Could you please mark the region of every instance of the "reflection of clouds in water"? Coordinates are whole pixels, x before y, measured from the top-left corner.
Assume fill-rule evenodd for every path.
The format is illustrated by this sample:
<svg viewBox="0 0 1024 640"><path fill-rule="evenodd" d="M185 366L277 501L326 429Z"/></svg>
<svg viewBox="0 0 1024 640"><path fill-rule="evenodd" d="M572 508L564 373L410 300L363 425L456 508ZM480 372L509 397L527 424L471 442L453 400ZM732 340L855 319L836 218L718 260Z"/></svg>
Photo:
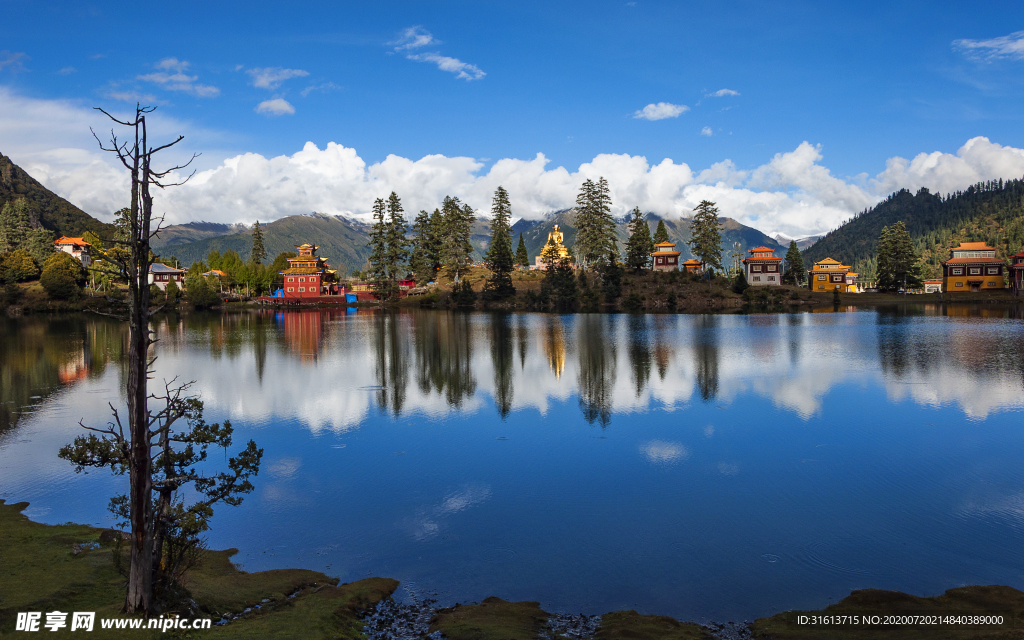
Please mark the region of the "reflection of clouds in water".
<svg viewBox="0 0 1024 640"><path fill-rule="evenodd" d="M739 473L739 468L738 464L721 462L717 466L719 473L730 476L735 475Z"/></svg>
<svg viewBox="0 0 1024 640"><path fill-rule="evenodd" d="M418 541L424 541L434 537L442 530L444 523L443 518L463 511L468 508L483 503L491 497L491 490L489 486L470 486L461 490L448 494L439 505L432 508L421 509L411 523L411 536Z"/></svg>
<svg viewBox="0 0 1024 640"><path fill-rule="evenodd" d="M269 473L279 479L292 479L302 464L301 458L293 457L284 457L268 465L267 469Z"/></svg>
<svg viewBox="0 0 1024 640"><path fill-rule="evenodd" d="M709 438L713 436L715 432L715 429L713 425L707 425L704 429L703 431L705 436Z"/></svg>
<svg viewBox="0 0 1024 640"><path fill-rule="evenodd" d="M973 501L963 505L958 510L958 516L970 518L995 518L1012 521L1018 526L1024 522L1024 492L1019 492L1014 494L998 496L985 501Z"/></svg>
<svg viewBox="0 0 1024 640"><path fill-rule="evenodd" d="M678 462L689 458L690 454L689 450L680 443L670 442L658 440L651 440L641 445L639 448L642 454L647 458L649 462L657 464Z"/></svg>

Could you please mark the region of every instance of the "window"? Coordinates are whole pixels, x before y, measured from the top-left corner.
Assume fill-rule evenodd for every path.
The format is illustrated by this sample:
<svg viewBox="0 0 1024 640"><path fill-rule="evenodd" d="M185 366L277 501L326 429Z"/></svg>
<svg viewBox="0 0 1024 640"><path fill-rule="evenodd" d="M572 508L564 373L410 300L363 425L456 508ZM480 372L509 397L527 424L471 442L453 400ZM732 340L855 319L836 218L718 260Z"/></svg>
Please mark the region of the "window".
<svg viewBox="0 0 1024 640"><path fill-rule="evenodd" d="M292 277L288 277L288 282L294 282L294 278Z"/></svg>
<svg viewBox="0 0 1024 640"><path fill-rule="evenodd" d="M753 281L758 282L760 281L760 276L754 276L753 279Z"/></svg>
<svg viewBox="0 0 1024 640"><path fill-rule="evenodd" d="M827 280L827 276L822 274L820 275L818 275L817 278L819 281L823 281Z"/></svg>
<svg viewBox="0 0 1024 640"><path fill-rule="evenodd" d="M294 291L294 287L289 287L288 286L287 291L292 292Z"/></svg>
<svg viewBox="0 0 1024 640"><path fill-rule="evenodd" d="M765 269L765 271L770 272L776 272L777 270L777 266L775 265L767 265Z"/></svg>
<svg viewBox="0 0 1024 640"><path fill-rule="evenodd" d="M999 285L994 281L990 281L987 286L994 287Z"/></svg>
<svg viewBox="0 0 1024 640"><path fill-rule="evenodd" d="M299 292L305 292L305 288L304 287L300 287L299 290Z"/></svg>
<svg viewBox="0 0 1024 640"><path fill-rule="evenodd" d="M964 287L963 282L956 282L955 285L957 287Z"/></svg>
<svg viewBox="0 0 1024 640"><path fill-rule="evenodd" d="M961 268L952 268L951 271L951 275L963 275L963 269Z"/></svg>
<svg viewBox="0 0 1024 640"><path fill-rule="evenodd" d="M969 274L972 275L980 275L981 273L981 268L979 267L971 267L969 270Z"/></svg>
<svg viewBox="0 0 1024 640"><path fill-rule="evenodd" d="M662 257L658 257L657 260L657 264L663 264L663 259Z"/></svg>
<svg viewBox="0 0 1024 640"><path fill-rule="evenodd" d="M819 284L817 288L820 289L824 289L824 285Z"/></svg>
<svg viewBox="0 0 1024 640"><path fill-rule="evenodd" d="M987 273L991 275L998 275L1000 270L999 271L999 267L988 267L987 269Z"/></svg>
<svg viewBox="0 0 1024 640"><path fill-rule="evenodd" d="M773 276L769 276L768 275L767 280L771 282L771 281L775 281L775 277Z"/></svg>
<svg viewBox="0 0 1024 640"><path fill-rule="evenodd" d="M762 270L762 266L760 265L752 265L752 271L757 272L761 272Z"/></svg>

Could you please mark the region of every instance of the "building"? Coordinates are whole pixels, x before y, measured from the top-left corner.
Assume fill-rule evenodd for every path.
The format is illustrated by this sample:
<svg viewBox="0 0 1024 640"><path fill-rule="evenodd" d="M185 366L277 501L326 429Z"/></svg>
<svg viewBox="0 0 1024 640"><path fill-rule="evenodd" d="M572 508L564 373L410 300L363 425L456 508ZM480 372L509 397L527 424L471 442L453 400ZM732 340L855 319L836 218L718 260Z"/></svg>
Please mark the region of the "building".
<svg viewBox="0 0 1024 640"><path fill-rule="evenodd" d="M92 246L81 237L69 237L63 236L54 242L56 248L69 254L81 262L83 267L89 267L91 262L90 247Z"/></svg>
<svg viewBox="0 0 1024 640"><path fill-rule="evenodd" d="M936 280L924 280L924 293L942 293L942 279Z"/></svg>
<svg viewBox="0 0 1024 640"><path fill-rule="evenodd" d="M849 293L856 293L860 291L860 287L858 280L860 273L850 271L845 274L845 291Z"/></svg>
<svg viewBox="0 0 1024 640"><path fill-rule="evenodd" d="M154 284L162 290L165 290L167 285L170 281L174 281L179 289L184 289L184 284L183 280L186 273L185 269L179 269L160 263L151 263L149 270L148 282L152 285Z"/></svg>
<svg viewBox="0 0 1024 640"><path fill-rule="evenodd" d="M691 258L682 263L682 269L688 273L701 274L703 271L702 263L698 260Z"/></svg>
<svg viewBox="0 0 1024 640"><path fill-rule="evenodd" d="M995 257L996 249L982 242L962 243L958 247L951 249L949 259L942 262L943 267L942 290L948 293L1005 289L1004 276L1005 262Z"/></svg>
<svg viewBox="0 0 1024 640"><path fill-rule="evenodd" d="M781 259L774 256L774 249L762 246L747 250L751 255L743 260L745 267L745 276L748 283L752 286L776 286L781 285Z"/></svg>
<svg viewBox="0 0 1024 640"><path fill-rule="evenodd" d="M552 230L549 234L546 242L540 254L535 259L535 264L531 266L531 270L546 270L548 267L548 261L553 262L561 260L570 257L568 249L564 245L564 235L560 230L559 225L555 224Z"/></svg>
<svg viewBox="0 0 1024 640"><path fill-rule="evenodd" d="M319 247L306 243L296 246L298 252L298 257L288 258L289 268L279 273L283 276L283 298L311 298L330 295L335 295L339 294L337 272L331 269L325 258L315 255Z"/></svg>
<svg viewBox="0 0 1024 640"><path fill-rule="evenodd" d="M668 241L655 244L655 251L650 254L652 257L652 267L654 271L674 271L678 270L680 252L674 250L676 244Z"/></svg>
<svg viewBox="0 0 1024 640"><path fill-rule="evenodd" d="M1011 263L1009 267L1009 272L1010 288L1014 296L1018 296L1024 294L1024 250L1010 258Z"/></svg>
<svg viewBox="0 0 1024 640"><path fill-rule="evenodd" d="M808 275L808 288L813 291L831 291L835 290L848 291L850 286L846 280L851 268L829 257L826 258L814 264ZM855 292L856 280L857 273L851 274Z"/></svg>

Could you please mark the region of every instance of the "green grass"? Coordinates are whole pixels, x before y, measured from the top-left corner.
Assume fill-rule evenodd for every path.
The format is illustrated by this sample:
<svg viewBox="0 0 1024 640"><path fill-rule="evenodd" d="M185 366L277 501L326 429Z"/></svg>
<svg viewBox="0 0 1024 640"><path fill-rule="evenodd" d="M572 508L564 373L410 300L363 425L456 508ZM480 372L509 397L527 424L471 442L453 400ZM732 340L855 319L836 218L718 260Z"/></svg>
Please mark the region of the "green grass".
<svg viewBox="0 0 1024 640"><path fill-rule="evenodd" d="M527 601L521 602L508 602L496 597L490 597L475 605L463 605L457 604L451 608L439 610L432 621L430 632L440 630L450 640L533 640L546 626L546 621L550 614L541 610L538 602Z"/></svg>
<svg viewBox="0 0 1024 640"><path fill-rule="evenodd" d="M203 616L218 620L223 613L239 613L257 604L262 606L227 625L208 631L102 631L97 620L106 617L128 617L121 613L124 600L124 579L114 567L111 546L98 546L102 529L77 524L49 525L32 522L21 513L29 503L7 504L0 499L0 636L21 635L14 631L18 612L97 612L96 628L87 638L189 638L193 637L242 638L361 638L360 615L396 590L398 581L377 577L335 587L337 580L315 571L292 569L247 573L236 569L229 561L236 550L206 552L200 564L191 570L184 581ZM47 637L78 637L82 634L65 629L55 633L42 629ZM90 544L89 548L76 555L71 552L74 544ZM298 591L295 598L286 597Z"/></svg>
<svg viewBox="0 0 1024 640"><path fill-rule="evenodd" d="M681 623L670 617L651 615L643 615L631 610L610 613L603 616L601 626L595 637L596 640L713 640L713 636L704 627L691 623Z"/></svg>

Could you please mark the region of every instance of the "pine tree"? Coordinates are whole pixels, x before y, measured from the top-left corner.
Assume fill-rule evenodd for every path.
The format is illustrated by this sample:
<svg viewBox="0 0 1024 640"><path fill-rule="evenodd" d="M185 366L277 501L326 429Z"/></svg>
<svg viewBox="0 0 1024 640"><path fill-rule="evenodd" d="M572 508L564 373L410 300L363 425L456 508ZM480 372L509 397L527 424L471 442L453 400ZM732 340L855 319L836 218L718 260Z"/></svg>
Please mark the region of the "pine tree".
<svg viewBox="0 0 1024 640"><path fill-rule="evenodd" d="M388 276L393 285L393 292L396 296L398 292L398 281L402 279L406 273L406 264L409 258L409 243L406 237L407 230L407 222L402 214L404 210L396 193L392 191L387 202L388 223L387 232L387 254Z"/></svg>
<svg viewBox="0 0 1024 640"><path fill-rule="evenodd" d="M691 224L691 238L688 243L694 256L700 260L703 268L713 267L720 271L723 269L721 263L722 255L720 227L718 221L718 210L714 203L703 199L696 209Z"/></svg>
<svg viewBox="0 0 1024 640"><path fill-rule="evenodd" d="M30 220L29 205L25 198L20 198L5 203L0 211L0 255L20 248L28 250L27 244L32 233Z"/></svg>
<svg viewBox="0 0 1024 640"><path fill-rule="evenodd" d="M894 291L900 289L915 289L923 286L923 269L908 232L903 222L898 220L891 228L883 227L878 243L877 287L882 291Z"/></svg>
<svg viewBox="0 0 1024 640"><path fill-rule="evenodd" d="M383 199L379 198L374 201L372 209L373 222L369 236L370 255L368 259L370 265L368 279L376 297L380 300L385 300L388 293L387 247L388 231L386 205Z"/></svg>
<svg viewBox="0 0 1024 640"><path fill-rule="evenodd" d="M483 296L485 300L501 300L515 295L515 288L512 283L511 274L514 267L514 258L511 245L511 207L507 191L500 186L496 190L492 203L492 232L486 259L487 265L491 273L483 289Z"/></svg>
<svg viewBox="0 0 1024 640"><path fill-rule="evenodd" d="M445 196L442 206L442 229L441 240L442 244L441 259L447 274L453 281L458 281L468 270L473 249L470 241L472 224L475 217L471 208L467 205L462 206L458 198Z"/></svg>
<svg viewBox="0 0 1024 640"><path fill-rule="evenodd" d="M791 240L789 248L786 255L787 270L783 276L783 282L787 284L798 285L802 284L806 276L806 271L802 255L795 240Z"/></svg>
<svg viewBox="0 0 1024 640"><path fill-rule="evenodd" d="M597 184L589 179L584 182L577 197L575 221L576 229L576 243L574 250L578 261L584 269L597 264L611 251L617 252L617 240L615 234L615 221L611 214L611 200L607 181L602 176Z"/></svg>
<svg viewBox="0 0 1024 640"><path fill-rule="evenodd" d="M433 223L430 215L425 210L421 210L414 220L413 229L412 248L410 260L410 267L418 284L425 284L433 280L436 274L436 251L434 247Z"/></svg>
<svg viewBox="0 0 1024 640"><path fill-rule="evenodd" d="M520 266L525 267L529 267L529 258L522 232L520 233L518 245L515 256L515 263Z"/></svg>
<svg viewBox="0 0 1024 640"><path fill-rule="evenodd" d="M266 258L267 254L264 244L263 235L258 219L253 226L251 258L252 262L261 265Z"/></svg>
<svg viewBox="0 0 1024 640"><path fill-rule="evenodd" d="M664 242L669 242L669 237L667 229L664 220L659 220L653 239L653 243L656 244Z"/></svg>
<svg viewBox="0 0 1024 640"><path fill-rule="evenodd" d="M639 207L635 207L632 213L632 217L629 223L630 236L626 246L626 267L638 273L643 270L649 268L651 260L651 254L654 250L654 243L651 237L649 226L645 219L644 214L640 211ZM663 223L657 228L662 229Z"/></svg>
<svg viewBox="0 0 1024 640"><path fill-rule="evenodd" d="M427 254L432 262L435 274L443 268L443 247L444 217L441 211L436 207L430 216L429 232L425 246L428 248Z"/></svg>

